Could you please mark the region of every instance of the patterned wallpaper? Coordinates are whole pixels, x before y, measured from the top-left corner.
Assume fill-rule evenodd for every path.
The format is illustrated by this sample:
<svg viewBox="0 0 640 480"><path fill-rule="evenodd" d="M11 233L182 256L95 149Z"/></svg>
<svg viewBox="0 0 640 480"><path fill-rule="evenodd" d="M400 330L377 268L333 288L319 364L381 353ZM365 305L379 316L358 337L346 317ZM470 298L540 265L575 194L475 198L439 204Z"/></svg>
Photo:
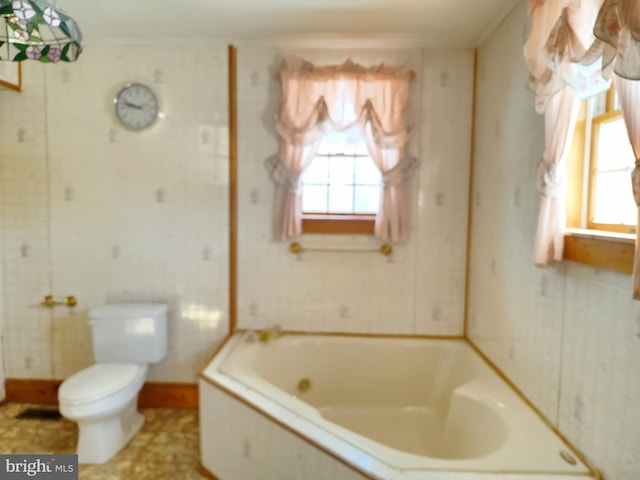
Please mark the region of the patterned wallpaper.
<svg viewBox="0 0 640 480"><path fill-rule="evenodd" d="M239 221L238 242L238 325L245 328L261 328L277 324L288 330L405 334L462 335L463 319L468 180L473 72L473 53L469 50L374 49L362 50L286 50L246 46L238 50L239 179L238 194ZM410 152L422 162L414 181L413 232L407 243L395 245L390 259L371 253L304 252L299 255L289 254L287 242L272 241L271 220L273 185L264 166L264 160L278 150L272 119L278 104L279 92L276 71L280 59L287 54L292 54L319 64L338 64L350 58L360 64L405 64L416 71L410 110L414 131L409 144ZM303 235L300 242L308 246L351 248L375 247L380 243L369 236L333 235Z"/></svg>
<svg viewBox="0 0 640 480"><path fill-rule="evenodd" d="M150 370L151 381L195 382L198 368L226 333L228 318L228 189L227 58L225 45L171 46L91 45L76 64L43 65L26 62L23 66L23 93L0 91L0 177L2 232L2 299L6 372L8 378L63 378L94 362L86 311L105 302L134 301L158 301L170 304L169 356ZM113 113L112 98L127 81L146 82L158 92L165 117L148 131L132 133L119 126ZM79 307L47 309L37 306L40 299L49 292L57 296L77 295Z"/></svg>
<svg viewBox="0 0 640 480"><path fill-rule="evenodd" d="M479 50L477 124L473 192L469 306L469 336L515 383L552 422L612 480L637 480L640 466L640 302L631 301L631 277L568 262L546 270L533 266L533 241L537 219L539 198L535 185L535 173L544 145L543 118L533 111L533 95L527 88L527 73L522 60L522 48L528 32L526 2L522 1Z"/></svg>

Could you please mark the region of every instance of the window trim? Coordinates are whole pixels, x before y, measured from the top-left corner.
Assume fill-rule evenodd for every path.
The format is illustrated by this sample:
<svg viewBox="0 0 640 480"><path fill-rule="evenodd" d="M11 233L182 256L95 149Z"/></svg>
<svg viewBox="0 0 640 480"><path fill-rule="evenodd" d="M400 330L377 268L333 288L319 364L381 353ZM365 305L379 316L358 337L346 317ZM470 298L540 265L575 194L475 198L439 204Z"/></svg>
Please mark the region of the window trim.
<svg viewBox="0 0 640 480"><path fill-rule="evenodd" d="M564 238L564 246L563 259L629 275L633 272L633 265L635 249L635 240L632 235L609 233L585 229L568 229Z"/></svg>
<svg viewBox="0 0 640 480"><path fill-rule="evenodd" d="M302 224L302 231L306 234L351 234L374 235L376 214L321 214L303 213Z"/></svg>
<svg viewBox="0 0 640 480"><path fill-rule="evenodd" d="M358 213L308 212L302 211L302 234L341 234L364 235L375 235L375 220L377 213ZM367 154L337 152L339 153L322 153L318 154L313 158L322 157L339 157L360 159L365 158L373 162L372 158ZM383 190L383 186L381 182L380 187L381 195ZM358 185L354 184L354 189Z"/></svg>
<svg viewBox="0 0 640 480"><path fill-rule="evenodd" d="M626 232L622 233L600 230L580 228L582 204L589 201L589 195L583 196L583 182L591 182L592 160L592 154L586 150L592 147L593 141L587 141L587 134L592 128L594 118L587 115L587 102L585 99L576 125L570 153L567 162L567 178L579 179L579 185L568 183L567 212L567 227L564 239L563 259L599 268L630 275L633 269L636 235ZM615 97L613 86L608 92L607 97L606 110L612 110ZM589 178L584 177L585 170L589 173ZM588 222L589 210L584 221Z"/></svg>

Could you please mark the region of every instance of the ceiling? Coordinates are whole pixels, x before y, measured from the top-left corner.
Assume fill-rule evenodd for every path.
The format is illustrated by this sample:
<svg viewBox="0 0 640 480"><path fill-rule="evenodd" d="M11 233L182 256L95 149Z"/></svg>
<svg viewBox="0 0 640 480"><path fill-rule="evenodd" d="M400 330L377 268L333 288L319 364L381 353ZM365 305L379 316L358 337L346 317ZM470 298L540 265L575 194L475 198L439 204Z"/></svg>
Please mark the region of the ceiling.
<svg viewBox="0 0 640 480"><path fill-rule="evenodd" d="M270 40L310 38L397 38L424 46L439 47L474 47L508 12L519 0L134 0L58 0L59 6L77 20L85 39L156 40L164 38L177 39L218 39L230 43Z"/></svg>

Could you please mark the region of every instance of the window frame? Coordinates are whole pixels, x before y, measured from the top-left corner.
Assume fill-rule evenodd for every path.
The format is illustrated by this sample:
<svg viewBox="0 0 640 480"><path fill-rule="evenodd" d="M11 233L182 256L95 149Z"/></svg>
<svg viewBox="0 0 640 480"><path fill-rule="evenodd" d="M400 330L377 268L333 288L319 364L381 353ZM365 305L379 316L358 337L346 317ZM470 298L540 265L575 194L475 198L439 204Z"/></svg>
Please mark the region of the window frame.
<svg viewBox="0 0 640 480"><path fill-rule="evenodd" d="M583 202L592 202L591 192L595 165L593 158L596 145L594 137L596 133L592 123L602 116L611 119L616 97L615 89L613 83L607 94L605 112L600 116L590 117L587 113L587 100L583 100L575 131L567 164L567 229L565 235L563 259L625 274L632 274L636 237L636 233L630 234L627 229L622 231L605 230L600 228L601 224L596 224L590 221L592 209L590 203L583 214ZM588 183L588 191L585 191L585 183ZM613 114L622 116L621 111Z"/></svg>
<svg viewBox="0 0 640 480"><path fill-rule="evenodd" d="M375 231L375 221L377 213L344 213L322 212L308 212L302 211L302 234L340 234L363 235L374 235ZM355 154L347 154L340 152L328 153L317 154L312 161L319 156L333 157L366 158L373 162L369 155ZM381 182L380 187L382 195L383 184Z"/></svg>
<svg viewBox="0 0 640 480"><path fill-rule="evenodd" d="M622 224L613 224L597 222L594 221L594 213L596 205L595 192L596 179L598 163L598 146L600 135L600 127L604 124L613 121L622 119L624 121L623 115L620 109L615 110L615 103L616 93L613 84L607 93L605 112L592 118L591 137L590 166L590 171L588 189L588 205L586 226L588 230L604 231L628 234L635 234L637 231L637 226Z"/></svg>

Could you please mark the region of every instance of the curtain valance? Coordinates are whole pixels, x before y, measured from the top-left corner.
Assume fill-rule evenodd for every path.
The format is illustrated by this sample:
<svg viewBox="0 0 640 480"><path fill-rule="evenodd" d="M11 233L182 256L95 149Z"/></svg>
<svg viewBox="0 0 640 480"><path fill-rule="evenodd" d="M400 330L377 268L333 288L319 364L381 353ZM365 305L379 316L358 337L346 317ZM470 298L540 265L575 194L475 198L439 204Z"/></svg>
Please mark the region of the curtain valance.
<svg viewBox="0 0 640 480"><path fill-rule="evenodd" d="M356 64L349 60L341 65L331 66L315 66L308 62L295 58L288 58L283 61L280 72L282 87L281 105L276 121L278 131L284 140L293 144L313 144L321 132L322 125L328 120L336 130L345 130L370 121L373 126L377 141L390 148L402 146L406 143L409 130L406 124L405 114L413 72L403 67L393 67L382 65L367 68Z"/></svg>

